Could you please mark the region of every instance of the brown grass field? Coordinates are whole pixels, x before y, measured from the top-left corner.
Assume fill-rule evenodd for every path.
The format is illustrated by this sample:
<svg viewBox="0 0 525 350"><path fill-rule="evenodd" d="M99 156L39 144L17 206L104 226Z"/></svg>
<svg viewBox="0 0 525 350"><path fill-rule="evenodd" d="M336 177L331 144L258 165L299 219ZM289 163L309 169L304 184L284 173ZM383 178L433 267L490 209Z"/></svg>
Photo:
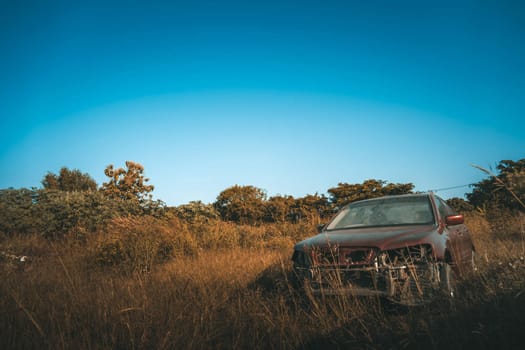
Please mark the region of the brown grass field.
<svg viewBox="0 0 525 350"><path fill-rule="evenodd" d="M515 217L501 229L489 226L481 214L471 214L467 219L477 250L479 270L459 283L456 299L440 298L430 305L408 308L396 307L375 298L339 297L324 298L311 297L294 287L290 258L294 242L315 232L313 225L271 225L260 227L244 227L219 222L192 226L174 222L158 225L146 223L151 232L127 230L135 223L116 222L111 235L95 234L82 240L73 237L53 242L36 236L0 238L0 250L4 255L0 259L0 349L335 349L525 349L525 234L523 217ZM28 255L25 263L12 256ZM152 251L166 253L153 256ZM120 258L126 252L128 259Z"/></svg>

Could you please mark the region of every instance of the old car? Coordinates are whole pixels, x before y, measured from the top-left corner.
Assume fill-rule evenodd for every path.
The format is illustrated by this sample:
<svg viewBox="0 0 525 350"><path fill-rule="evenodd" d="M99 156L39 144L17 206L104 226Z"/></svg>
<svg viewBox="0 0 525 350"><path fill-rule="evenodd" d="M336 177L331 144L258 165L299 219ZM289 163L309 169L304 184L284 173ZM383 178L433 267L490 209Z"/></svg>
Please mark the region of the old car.
<svg viewBox="0 0 525 350"><path fill-rule="evenodd" d="M474 269L475 249L462 215L458 215L448 206L444 200L432 193L402 195L389 196L353 202L341 209L333 218L316 236L303 240L295 245L292 258L295 272L305 287L314 294L332 295L337 294L351 294L361 296L380 296L401 304L416 305L431 301L441 292L454 297L456 277L462 276Z"/></svg>

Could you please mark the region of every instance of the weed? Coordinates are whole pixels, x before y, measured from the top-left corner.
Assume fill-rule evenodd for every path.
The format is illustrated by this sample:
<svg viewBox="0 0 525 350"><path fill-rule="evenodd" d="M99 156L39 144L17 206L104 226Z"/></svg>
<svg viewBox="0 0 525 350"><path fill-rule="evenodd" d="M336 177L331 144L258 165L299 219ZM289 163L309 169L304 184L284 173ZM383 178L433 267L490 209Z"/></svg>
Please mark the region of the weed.
<svg viewBox="0 0 525 350"><path fill-rule="evenodd" d="M31 269L14 269L6 262L0 262L0 349L24 348L183 349L294 349L339 348L375 349L386 348L520 348L524 340L522 325L525 321L525 248L519 238L505 235L495 236L483 213L467 214L466 221L472 231L479 257L479 269L459 284L456 300L441 298L431 305L398 309L377 298L361 298L350 296L312 296L295 284L289 255L292 242L312 233L314 227L288 224L254 227L212 222L188 224L175 219L167 220L129 218L112 221L111 231L87 236L86 241L64 240L51 244L40 236L10 237L0 241L0 250L23 255L26 248L39 257L31 262Z"/></svg>

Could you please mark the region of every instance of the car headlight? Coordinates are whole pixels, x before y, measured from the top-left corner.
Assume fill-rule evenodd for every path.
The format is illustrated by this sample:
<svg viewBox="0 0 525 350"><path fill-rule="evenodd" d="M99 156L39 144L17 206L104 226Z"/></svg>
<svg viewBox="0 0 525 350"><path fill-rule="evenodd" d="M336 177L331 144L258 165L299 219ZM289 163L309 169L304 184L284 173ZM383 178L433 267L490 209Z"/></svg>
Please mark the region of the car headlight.
<svg viewBox="0 0 525 350"><path fill-rule="evenodd" d="M298 250L295 250L292 257L292 262L293 260L294 265L302 267L308 267L312 264L310 258L306 252Z"/></svg>

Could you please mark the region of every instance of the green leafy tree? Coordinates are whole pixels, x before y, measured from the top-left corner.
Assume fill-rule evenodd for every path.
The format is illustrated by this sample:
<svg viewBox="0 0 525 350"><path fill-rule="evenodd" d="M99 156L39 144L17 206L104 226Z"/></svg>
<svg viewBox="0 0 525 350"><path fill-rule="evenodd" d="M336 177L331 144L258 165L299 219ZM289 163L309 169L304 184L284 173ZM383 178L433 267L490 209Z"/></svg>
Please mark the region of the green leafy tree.
<svg viewBox="0 0 525 350"><path fill-rule="evenodd" d="M0 233L5 235L22 234L27 234L33 232L34 228L34 218L32 214L32 208L34 199L36 195L36 189L31 190L26 188L16 189L0 189Z"/></svg>
<svg viewBox="0 0 525 350"><path fill-rule="evenodd" d="M198 223L207 222L211 220L218 219L219 216L214 206L210 204L205 204L201 201L192 201L187 204L184 204L171 209L171 213L172 212L179 218L187 222L194 223Z"/></svg>
<svg viewBox="0 0 525 350"><path fill-rule="evenodd" d="M228 221L232 221L243 224L255 224L259 223L263 220L265 213L265 205L266 195L263 190L252 186L243 186L235 185L221 192L217 198L214 206L221 216L222 219Z"/></svg>
<svg viewBox="0 0 525 350"><path fill-rule="evenodd" d="M71 192L77 191L81 192L86 191L95 191L98 186L94 179L88 174L75 169L71 170L66 167L62 167L58 175L51 172L49 172L43 177L42 184L45 190L57 190Z"/></svg>
<svg viewBox="0 0 525 350"><path fill-rule="evenodd" d="M264 218L266 222L278 222L280 223L288 221L292 219L293 212L293 208L295 204L295 199L291 196L283 196L277 195L269 198L265 204L266 209Z"/></svg>
<svg viewBox="0 0 525 350"><path fill-rule="evenodd" d="M330 194L330 202L337 207L341 207L349 203L354 201L379 197L387 195L395 195L412 193L414 186L412 183L401 184L399 183L388 183L382 180L369 179L360 184L339 183L337 187L328 189L328 193Z"/></svg>
<svg viewBox="0 0 525 350"><path fill-rule="evenodd" d="M35 231L47 238L59 238L69 233L81 236L98 230L105 227L112 219L120 217L139 217L149 213L135 201L128 201L114 200L105 196L101 191L72 192L48 190L40 190L36 202L33 203L31 210Z"/></svg>
<svg viewBox="0 0 525 350"><path fill-rule="evenodd" d="M113 217L143 214L143 210L133 203L110 200L98 191L67 191L43 189L24 189L12 189L0 190L0 233L5 235L20 234L31 234L36 233L48 238L59 238L68 233L76 232L84 234L89 232L93 232L102 227Z"/></svg>
<svg viewBox="0 0 525 350"><path fill-rule="evenodd" d="M309 194L301 198L296 198L293 208L293 221L305 220L305 219L309 222L319 224L321 220L327 218L331 215L332 211L331 206L327 197L316 193L314 194Z"/></svg>
<svg viewBox="0 0 525 350"><path fill-rule="evenodd" d="M150 202L152 197L151 193L154 189L154 185L146 185L149 179L144 177L144 168L141 164L130 161L126 161L126 169L122 168L115 169L112 164L107 166L104 172L109 179L109 182L104 182L101 188L102 193L109 198L113 199L133 201L143 204Z"/></svg>
<svg viewBox="0 0 525 350"><path fill-rule="evenodd" d="M525 159L521 159L517 161L507 160L503 160L499 162L494 173L483 168L476 166L475 167L488 174L489 178L484 179L477 183L472 185L473 189L471 193L466 194L467 198L472 205L481 208L493 208L517 210L525 211L525 207L523 203L525 202Z"/></svg>
<svg viewBox="0 0 525 350"><path fill-rule="evenodd" d="M92 232L101 227L113 216L117 216L118 211L115 204L110 201L97 191L80 192L76 191L72 192L53 190L44 190L39 192L38 199L32 207L32 213L34 220L36 231L47 238L59 238L75 230L83 233L88 232Z"/></svg>
<svg viewBox="0 0 525 350"><path fill-rule="evenodd" d="M447 200L446 201L449 206L455 211L459 213L469 212L473 210L475 208L469 202L461 198L455 197Z"/></svg>

